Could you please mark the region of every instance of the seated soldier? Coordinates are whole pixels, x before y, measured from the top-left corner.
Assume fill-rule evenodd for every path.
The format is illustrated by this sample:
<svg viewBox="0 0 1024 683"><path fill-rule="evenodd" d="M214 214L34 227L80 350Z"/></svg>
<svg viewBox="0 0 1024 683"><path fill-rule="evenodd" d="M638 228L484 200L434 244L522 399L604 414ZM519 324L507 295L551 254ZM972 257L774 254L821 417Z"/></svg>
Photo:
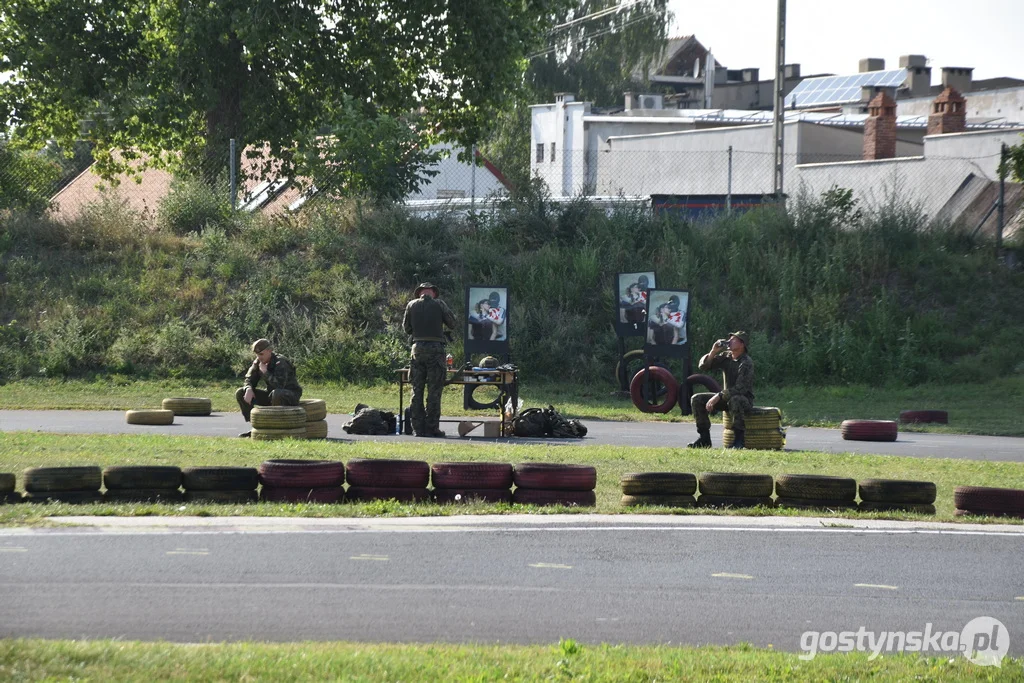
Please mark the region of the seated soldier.
<svg viewBox="0 0 1024 683"><path fill-rule="evenodd" d="M690 400L699 438L687 446L693 448L712 447L709 415L721 410L729 411L735 435L733 448L745 448L745 413L750 411L753 406L754 396L753 392L754 372L753 362L747 352L748 336L744 330L731 333L727 340L719 340L715 342L710 352L702 357L699 363L700 370L706 372L721 368L724 377L723 390L718 393L707 392L694 394Z"/></svg>
<svg viewBox="0 0 1024 683"><path fill-rule="evenodd" d="M236 391L235 396L245 421L249 422L253 406L298 406L303 391L297 380L294 365L286 358L274 353L270 340L260 338L252 344L252 351L256 356L246 374L243 386ZM256 388L262 378L267 390ZM239 434L240 437L251 437L251 430Z"/></svg>

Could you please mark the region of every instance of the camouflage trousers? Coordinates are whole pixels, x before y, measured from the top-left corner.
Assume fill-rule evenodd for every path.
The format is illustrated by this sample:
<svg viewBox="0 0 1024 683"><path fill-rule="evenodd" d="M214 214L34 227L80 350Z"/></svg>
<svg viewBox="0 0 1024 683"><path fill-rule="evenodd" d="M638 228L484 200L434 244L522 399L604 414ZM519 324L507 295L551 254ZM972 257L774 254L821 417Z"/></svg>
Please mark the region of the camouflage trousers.
<svg viewBox="0 0 1024 683"><path fill-rule="evenodd" d="M281 389L269 391L261 389L254 389L254 397L251 405L244 401L245 387L241 387L236 391L235 396L245 421L249 422L253 406L299 406L300 394L291 390Z"/></svg>
<svg viewBox="0 0 1024 683"><path fill-rule="evenodd" d="M725 411L730 413L734 431L741 431L745 429L745 413L749 412L753 406L752 401L744 395L732 395L725 406L720 400L713 412ZM691 399L691 407L698 432L710 429L709 413L706 407L707 402L716 394L708 392L694 394Z"/></svg>
<svg viewBox="0 0 1024 683"><path fill-rule="evenodd" d="M412 396L410 402L410 414L414 431L418 434L438 430L441 413L441 399L446 376L446 355L444 343L439 342L415 342L412 347L410 367L410 382L412 386ZM424 389L426 389L426 405L424 409Z"/></svg>

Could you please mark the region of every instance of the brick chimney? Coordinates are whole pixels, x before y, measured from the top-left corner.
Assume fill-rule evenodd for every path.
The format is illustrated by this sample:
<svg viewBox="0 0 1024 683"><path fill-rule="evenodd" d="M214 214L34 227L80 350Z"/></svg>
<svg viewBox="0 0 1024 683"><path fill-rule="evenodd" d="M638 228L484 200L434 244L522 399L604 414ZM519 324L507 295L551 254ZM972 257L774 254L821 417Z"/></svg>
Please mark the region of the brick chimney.
<svg viewBox="0 0 1024 683"><path fill-rule="evenodd" d="M932 135L965 132L966 127L966 100L954 87L946 87L932 103L932 110L928 118L927 134Z"/></svg>
<svg viewBox="0 0 1024 683"><path fill-rule="evenodd" d="M884 90L868 103L868 117L865 121L863 145L863 159L870 160L892 158L896 156L896 103Z"/></svg>

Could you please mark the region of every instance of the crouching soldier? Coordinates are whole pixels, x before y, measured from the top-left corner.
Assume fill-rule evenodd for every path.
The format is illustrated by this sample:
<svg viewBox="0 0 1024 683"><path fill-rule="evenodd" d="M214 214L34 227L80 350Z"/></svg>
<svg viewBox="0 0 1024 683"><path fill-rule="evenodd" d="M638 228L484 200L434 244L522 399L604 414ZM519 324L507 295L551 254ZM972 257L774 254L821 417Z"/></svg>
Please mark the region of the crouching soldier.
<svg viewBox="0 0 1024 683"><path fill-rule="evenodd" d="M303 390L297 381L295 367L288 359L273 352L271 342L266 339L258 339L251 345L255 357L245 376L244 385L236 391L235 396L245 421L249 422L253 406L298 406ZM266 390L257 388L261 379L266 386ZM247 431L238 435L242 437L251 437L251 432Z"/></svg>
<svg viewBox="0 0 1024 683"><path fill-rule="evenodd" d="M700 370L704 372L721 369L724 377L723 390L718 393L707 392L694 394L691 399L691 406L699 437L688 446L694 448L712 447L709 415L721 410L729 411L735 435L733 448L745 448L745 415L753 406L754 364L747 352L748 336L744 330L731 333L727 340L719 340L715 342L710 352L702 357L699 363Z"/></svg>

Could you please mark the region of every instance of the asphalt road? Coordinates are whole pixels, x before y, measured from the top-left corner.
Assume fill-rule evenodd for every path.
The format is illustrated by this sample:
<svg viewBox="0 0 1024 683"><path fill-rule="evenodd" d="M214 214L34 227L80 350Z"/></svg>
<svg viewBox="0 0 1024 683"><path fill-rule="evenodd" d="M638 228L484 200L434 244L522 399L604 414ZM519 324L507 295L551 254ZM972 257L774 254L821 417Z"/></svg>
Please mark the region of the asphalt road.
<svg viewBox="0 0 1024 683"><path fill-rule="evenodd" d="M728 644L743 642L797 652L805 631L925 631L956 631L978 616L999 619L1010 634L1010 654L1024 655L1024 576L1020 571L1024 533L1020 528L863 521L850 528L821 520L787 519L559 516L547 519L523 516L433 520L193 520L169 518L146 520L86 518L92 529L0 529L0 637L115 638L193 642L251 639L273 641L314 640L547 643L563 638L609 643Z"/></svg>
<svg viewBox="0 0 1024 683"><path fill-rule="evenodd" d="M786 450L808 450L841 453L886 454L917 457L1024 462L1024 438L904 432L893 442L844 441L836 429L789 427L787 431ZM59 433L144 434L194 435L234 437L247 426L236 413L216 413L207 417L177 417L171 426L143 426L126 424L123 411L60 411L4 410L0 412L0 431L34 431ZM587 421L588 435L585 439L491 439L475 436L473 432L462 438L458 437L454 424L441 425L449 432L448 439L466 442L510 442L527 445L613 445L628 446L683 447L697 436L691 423ZM341 428L350 415L333 414L328 416L329 437L335 439L414 440L425 444L430 441L405 435L369 436L348 435ZM715 444L721 444L722 425L712 425L712 437Z"/></svg>

